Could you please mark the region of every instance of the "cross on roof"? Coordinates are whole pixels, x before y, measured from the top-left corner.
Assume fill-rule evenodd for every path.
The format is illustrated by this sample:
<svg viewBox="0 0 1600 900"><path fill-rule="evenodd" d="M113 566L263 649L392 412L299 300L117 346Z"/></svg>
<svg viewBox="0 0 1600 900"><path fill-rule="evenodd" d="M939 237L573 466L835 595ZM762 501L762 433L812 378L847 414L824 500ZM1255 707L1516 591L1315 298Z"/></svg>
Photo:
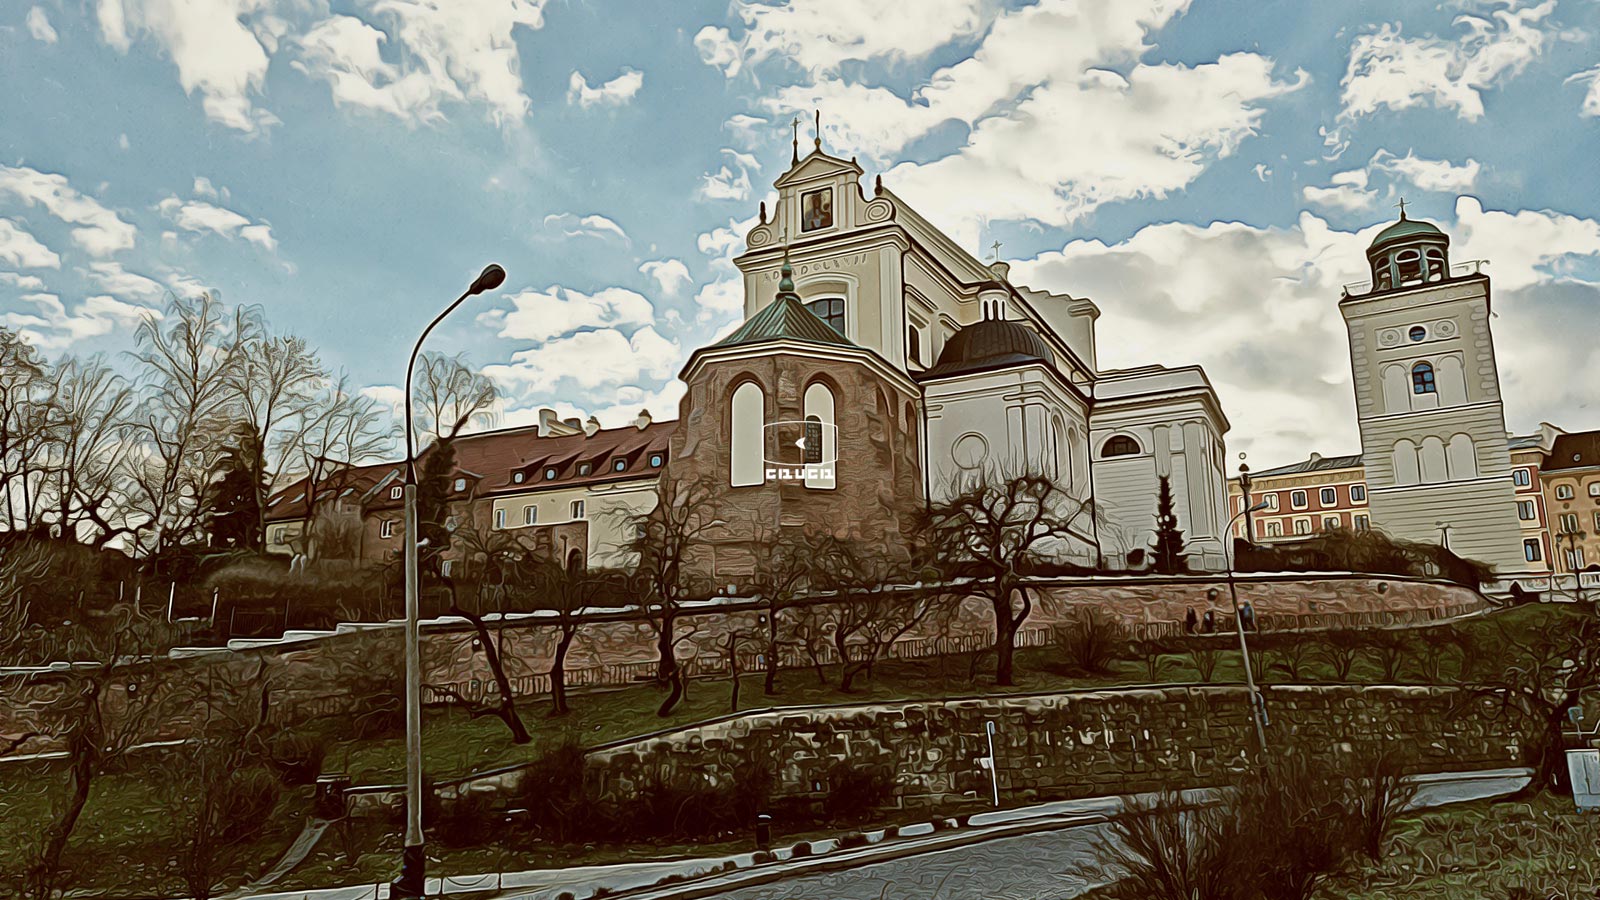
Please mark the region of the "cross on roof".
<svg viewBox="0 0 1600 900"><path fill-rule="evenodd" d="M1000 256L999 252L1003 243L996 239L991 246L992 253L995 261L999 260Z"/></svg>
<svg viewBox="0 0 1600 900"><path fill-rule="evenodd" d="M1400 211L1400 220L1406 220L1406 201L1402 196L1396 205Z"/></svg>

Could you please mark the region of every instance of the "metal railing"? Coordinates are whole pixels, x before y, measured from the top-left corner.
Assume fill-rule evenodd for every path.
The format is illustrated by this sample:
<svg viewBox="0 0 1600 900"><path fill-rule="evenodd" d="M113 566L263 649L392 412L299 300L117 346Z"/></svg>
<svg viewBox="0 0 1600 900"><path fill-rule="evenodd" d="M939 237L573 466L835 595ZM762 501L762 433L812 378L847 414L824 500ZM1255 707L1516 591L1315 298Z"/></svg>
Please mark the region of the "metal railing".
<svg viewBox="0 0 1600 900"><path fill-rule="evenodd" d="M1486 259L1476 259L1451 264L1447 276L1443 281L1480 274L1483 267L1490 262ZM1370 280L1343 284L1342 293L1345 297L1359 296L1372 292L1374 283ZM1419 287L1431 283L1443 283L1441 282L1418 281L1395 286L1401 288Z"/></svg>

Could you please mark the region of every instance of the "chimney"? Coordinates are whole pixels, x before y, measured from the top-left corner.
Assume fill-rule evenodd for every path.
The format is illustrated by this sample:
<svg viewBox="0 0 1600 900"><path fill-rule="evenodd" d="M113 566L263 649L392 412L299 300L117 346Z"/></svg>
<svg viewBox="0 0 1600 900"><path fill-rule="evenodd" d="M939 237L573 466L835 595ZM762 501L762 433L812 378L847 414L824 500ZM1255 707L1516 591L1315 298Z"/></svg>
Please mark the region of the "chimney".
<svg viewBox="0 0 1600 900"><path fill-rule="evenodd" d="M652 419L651 415L647 409L642 409L634 422L635 426L640 430L644 430L652 423Z"/></svg>
<svg viewBox="0 0 1600 900"><path fill-rule="evenodd" d="M561 420L555 410L550 408L541 408L538 413L538 437L553 437L577 434L582 429L577 419Z"/></svg>
<svg viewBox="0 0 1600 900"><path fill-rule="evenodd" d="M564 424L575 431L583 427L580 419L576 417L571 417L562 420Z"/></svg>
<svg viewBox="0 0 1600 900"><path fill-rule="evenodd" d="M550 408L541 408L538 412L538 435L541 437L547 437L551 436L552 426L557 420L557 414L555 410Z"/></svg>
<svg viewBox="0 0 1600 900"><path fill-rule="evenodd" d="M583 429L586 437L591 437L601 429L601 425L596 416L591 415L583 425Z"/></svg>

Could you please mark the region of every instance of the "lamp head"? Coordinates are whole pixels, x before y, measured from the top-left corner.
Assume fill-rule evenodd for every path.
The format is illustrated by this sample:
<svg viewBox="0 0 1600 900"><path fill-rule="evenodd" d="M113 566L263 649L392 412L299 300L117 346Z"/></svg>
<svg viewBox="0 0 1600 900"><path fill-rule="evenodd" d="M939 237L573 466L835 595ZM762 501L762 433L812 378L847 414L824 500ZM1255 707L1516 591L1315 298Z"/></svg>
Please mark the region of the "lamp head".
<svg viewBox="0 0 1600 900"><path fill-rule="evenodd" d="M1251 512L1261 511L1267 508L1269 504L1266 500L1262 500L1250 507Z"/></svg>
<svg viewBox="0 0 1600 900"><path fill-rule="evenodd" d="M476 295L488 290L492 290L500 286L506 278L505 270L497 264L491 263L485 267L469 289L469 295Z"/></svg>

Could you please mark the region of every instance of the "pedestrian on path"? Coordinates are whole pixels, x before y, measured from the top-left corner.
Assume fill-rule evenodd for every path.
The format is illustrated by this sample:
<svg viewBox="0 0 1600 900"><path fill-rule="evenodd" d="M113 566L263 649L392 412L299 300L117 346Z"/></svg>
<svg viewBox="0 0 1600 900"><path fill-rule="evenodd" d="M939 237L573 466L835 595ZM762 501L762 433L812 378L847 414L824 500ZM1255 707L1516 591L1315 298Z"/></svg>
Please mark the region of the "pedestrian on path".
<svg viewBox="0 0 1600 900"><path fill-rule="evenodd" d="M1243 605L1241 612L1242 625L1245 631L1254 632L1256 629L1256 621L1255 612L1250 602L1246 601Z"/></svg>
<svg viewBox="0 0 1600 900"><path fill-rule="evenodd" d="M1190 606L1187 610L1184 622L1185 633L1192 636L1196 630L1198 622L1198 618L1194 609Z"/></svg>
<svg viewBox="0 0 1600 900"><path fill-rule="evenodd" d="M1215 628L1215 619L1214 612L1208 609L1204 614L1201 623L1201 632L1204 634L1212 634Z"/></svg>

